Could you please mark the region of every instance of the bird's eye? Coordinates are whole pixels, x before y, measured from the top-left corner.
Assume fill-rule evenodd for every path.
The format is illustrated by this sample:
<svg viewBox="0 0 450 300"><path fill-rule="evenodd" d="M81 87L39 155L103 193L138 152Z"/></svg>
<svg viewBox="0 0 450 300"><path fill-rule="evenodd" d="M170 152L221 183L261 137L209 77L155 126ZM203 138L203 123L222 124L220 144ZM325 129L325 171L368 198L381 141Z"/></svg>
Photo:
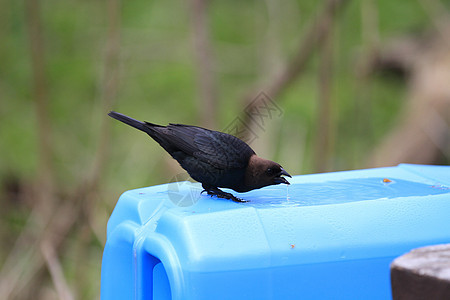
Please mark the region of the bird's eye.
<svg viewBox="0 0 450 300"><path fill-rule="evenodd" d="M266 172L268 175L272 175L274 171L272 168L268 168L266 171Z"/></svg>

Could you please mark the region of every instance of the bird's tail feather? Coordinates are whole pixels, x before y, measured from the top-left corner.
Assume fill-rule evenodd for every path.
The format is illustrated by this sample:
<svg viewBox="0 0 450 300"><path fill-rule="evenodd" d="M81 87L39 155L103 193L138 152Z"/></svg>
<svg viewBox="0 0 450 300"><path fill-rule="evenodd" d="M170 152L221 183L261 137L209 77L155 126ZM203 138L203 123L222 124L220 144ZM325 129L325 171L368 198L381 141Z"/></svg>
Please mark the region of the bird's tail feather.
<svg viewBox="0 0 450 300"><path fill-rule="evenodd" d="M137 129L141 130L145 132L148 132L148 128L145 125L147 124L144 122L142 122L122 114L114 111L111 111L108 115L113 118L120 121Z"/></svg>
<svg viewBox="0 0 450 300"><path fill-rule="evenodd" d="M145 132L163 147L167 151L172 155L171 144L167 142L167 138L163 132L167 127L147 122L142 122L117 112L111 111L108 115L115 119L120 121L135 128Z"/></svg>

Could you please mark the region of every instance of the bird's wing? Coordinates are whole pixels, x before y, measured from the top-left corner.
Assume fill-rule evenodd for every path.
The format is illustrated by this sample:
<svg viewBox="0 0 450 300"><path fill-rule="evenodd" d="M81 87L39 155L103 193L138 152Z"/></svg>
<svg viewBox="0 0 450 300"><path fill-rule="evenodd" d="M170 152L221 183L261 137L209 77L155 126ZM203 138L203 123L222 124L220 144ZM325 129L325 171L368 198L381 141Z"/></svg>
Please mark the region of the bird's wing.
<svg viewBox="0 0 450 300"><path fill-rule="evenodd" d="M171 141L172 145L184 152L210 164L219 169L229 169L246 167L249 158L254 152L245 142L231 135L225 133L214 131L199 127L177 124L170 124L167 128L170 132L172 137Z"/></svg>

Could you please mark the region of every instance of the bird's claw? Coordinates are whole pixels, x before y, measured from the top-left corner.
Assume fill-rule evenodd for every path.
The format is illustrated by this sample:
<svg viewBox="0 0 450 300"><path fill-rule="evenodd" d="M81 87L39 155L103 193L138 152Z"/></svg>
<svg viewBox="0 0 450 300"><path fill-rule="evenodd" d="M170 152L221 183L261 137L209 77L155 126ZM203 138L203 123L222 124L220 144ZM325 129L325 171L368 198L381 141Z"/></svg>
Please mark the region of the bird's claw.
<svg viewBox="0 0 450 300"><path fill-rule="evenodd" d="M218 194L214 194L219 198L222 198L231 200L238 203L245 203L249 201L239 198L229 193L225 193L225 191L223 195ZM212 194L211 196L213 196Z"/></svg>
<svg viewBox="0 0 450 300"><path fill-rule="evenodd" d="M239 203L246 203L250 201L248 200L244 200L244 199L233 196L231 199L233 201Z"/></svg>
<svg viewBox="0 0 450 300"><path fill-rule="evenodd" d="M225 192L219 189L208 190L204 189L201 193L201 194L205 192L210 196L215 196L219 198L231 200L235 202L241 203L245 203L248 202L248 201L234 196L233 194Z"/></svg>

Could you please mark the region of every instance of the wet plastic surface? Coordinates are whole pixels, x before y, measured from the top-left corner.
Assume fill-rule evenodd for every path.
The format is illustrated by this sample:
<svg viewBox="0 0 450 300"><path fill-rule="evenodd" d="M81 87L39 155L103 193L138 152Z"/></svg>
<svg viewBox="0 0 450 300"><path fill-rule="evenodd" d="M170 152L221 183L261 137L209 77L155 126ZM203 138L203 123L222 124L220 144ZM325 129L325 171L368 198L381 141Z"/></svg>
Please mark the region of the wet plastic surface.
<svg viewBox="0 0 450 300"><path fill-rule="evenodd" d="M390 299L389 264L396 257L414 248L427 245L450 242L450 166L401 165L397 167L297 176L290 180L291 186L279 185L236 195L251 202L238 203L201 194L201 186L197 183L184 182L168 184L128 191L121 196L108 223L108 236L102 263L102 299Z"/></svg>

